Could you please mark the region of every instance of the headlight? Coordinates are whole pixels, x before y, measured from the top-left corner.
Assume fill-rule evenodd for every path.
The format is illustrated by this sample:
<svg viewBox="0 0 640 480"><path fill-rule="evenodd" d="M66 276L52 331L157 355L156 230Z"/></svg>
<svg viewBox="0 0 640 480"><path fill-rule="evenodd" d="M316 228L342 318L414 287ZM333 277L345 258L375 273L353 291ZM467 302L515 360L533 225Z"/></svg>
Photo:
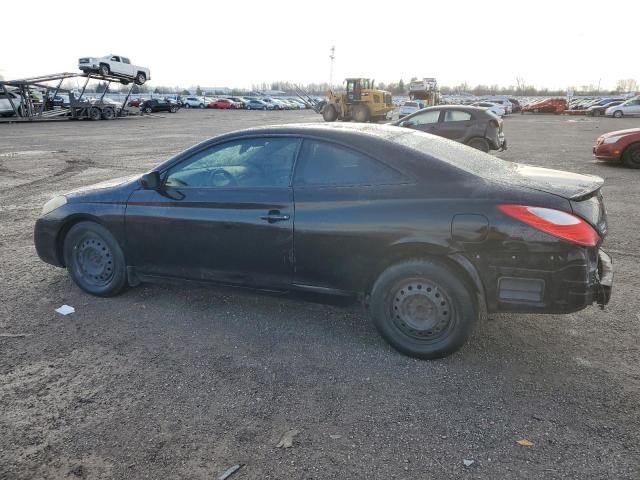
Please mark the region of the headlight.
<svg viewBox="0 0 640 480"><path fill-rule="evenodd" d="M611 136L613 137L608 137L604 139L603 143L608 144L616 143L622 136Z"/></svg>
<svg viewBox="0 0 640 480"><path fill-rule="evenodd" d="M65 196L57 196L45 203L42 209L42 214L43 216L61 207L67 203L67 200Z"/></svg>

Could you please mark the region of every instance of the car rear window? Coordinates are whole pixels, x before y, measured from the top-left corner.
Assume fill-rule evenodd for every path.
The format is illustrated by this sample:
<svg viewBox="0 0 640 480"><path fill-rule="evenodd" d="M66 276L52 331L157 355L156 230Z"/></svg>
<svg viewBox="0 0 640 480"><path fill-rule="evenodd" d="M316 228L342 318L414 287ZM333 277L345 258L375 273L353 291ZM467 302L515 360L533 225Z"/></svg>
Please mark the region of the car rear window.
<svg viewBox="0 0 640 480"><path fill-rule="evenodd" d="M405 102L403 106L413 107L417 107L418 106L416 102Z"/></svg>

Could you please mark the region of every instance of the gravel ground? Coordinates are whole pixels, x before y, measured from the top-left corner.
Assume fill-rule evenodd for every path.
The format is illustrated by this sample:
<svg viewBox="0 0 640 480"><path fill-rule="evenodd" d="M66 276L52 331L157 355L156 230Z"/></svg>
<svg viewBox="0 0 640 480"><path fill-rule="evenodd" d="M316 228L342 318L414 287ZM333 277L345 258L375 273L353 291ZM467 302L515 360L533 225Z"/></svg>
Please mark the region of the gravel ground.
<svg viewBox="0 0 640 480"><path fill-rule="evenodd" d="M498 156L538 165L600 175L606 179L604 191L612 231L605 244L615 260L614 299L604 311L594 307L569 315L496 315L479 325L468 345L452 357L432 362L412 360L393 351L376 333L359 305L217 288L143 285L113 299L91 298L74 286L64 271L40 262L33 247L32 230L42 204L55 193L146 169L202 139L249 125L321 120L311 112L183 111L160 118L137 118L106 122L76 122L0 125L0 479L116 478L147 479L213 479L235 464L246 464L231 479L430 478L593 478L640 479L640 322L637 284L640 259L640 172L595 162L590 154L594 139L602 132L640 125L640 120L516 115L504 120L510 149ZM283 433L298 429L291 449L275 448ZM74 306L77 312L65 317L53 312L64 303ZM515 442L524 438L533 443L528 448Z"/></svg>

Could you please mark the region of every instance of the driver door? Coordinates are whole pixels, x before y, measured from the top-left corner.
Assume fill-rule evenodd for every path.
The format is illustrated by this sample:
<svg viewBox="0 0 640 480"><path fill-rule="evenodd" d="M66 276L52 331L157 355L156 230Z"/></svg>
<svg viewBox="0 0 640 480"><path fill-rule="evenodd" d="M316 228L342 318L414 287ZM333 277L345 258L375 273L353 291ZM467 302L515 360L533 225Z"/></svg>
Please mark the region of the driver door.
<svg viewBox="0 0 640 480"><path fill-rule="evenodd" d="M429 133L438 135L439 125L439 121L441 114L441 110L429 110L411 116L404 121L406 122L403 126Z"/></svg>
<svg viewBox="0 0 640 480"><path fill-rule="evenodd" d="M125 219L128 261L143 275L174 277L260 287L288 287L292 281L293 267L293 196L290 184L292 168L301 140L291 137L263 137L237 140L211 146L197 152L162 173L162 187L156 190L136 190L128 201Z"/></svg>

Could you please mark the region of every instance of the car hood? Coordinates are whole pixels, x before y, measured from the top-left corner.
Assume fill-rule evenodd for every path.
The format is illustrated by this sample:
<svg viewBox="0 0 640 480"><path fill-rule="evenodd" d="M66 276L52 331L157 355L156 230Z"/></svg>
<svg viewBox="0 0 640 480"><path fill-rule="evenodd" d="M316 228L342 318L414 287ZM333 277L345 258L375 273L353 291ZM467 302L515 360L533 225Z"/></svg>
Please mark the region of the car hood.
<svg viewBox="0 0 640 480"><path fill-rule="evenodd" d="M504 180L507 183L540 191L556 195L571 200L579 200L589 196L598 191L605 181L598 176L581 174L558 170L539 167L522 164L513 164L513 168L509 169L509 172Z"/></svg>
<svg viewBox="0 0 640 480"><path fill-rule="evenodd" d="M118 191L122 188L135 183L136 184L141 175L135 175L133 176L122 177L105 181L76 189L75 189L64 194L68 199L84 199L92 196L92 194L101 195L107 194L109 192L114 192Z"/></svg>
<svg viewBox="0 0 640 480"><path fill-rule="evenodd" d="M605 138L609 137L616 136L631 134L640 134L640 128L630 128L632 129L627 129L609 132L606 133L602 135L601 134L601 138Z"/></svg>

